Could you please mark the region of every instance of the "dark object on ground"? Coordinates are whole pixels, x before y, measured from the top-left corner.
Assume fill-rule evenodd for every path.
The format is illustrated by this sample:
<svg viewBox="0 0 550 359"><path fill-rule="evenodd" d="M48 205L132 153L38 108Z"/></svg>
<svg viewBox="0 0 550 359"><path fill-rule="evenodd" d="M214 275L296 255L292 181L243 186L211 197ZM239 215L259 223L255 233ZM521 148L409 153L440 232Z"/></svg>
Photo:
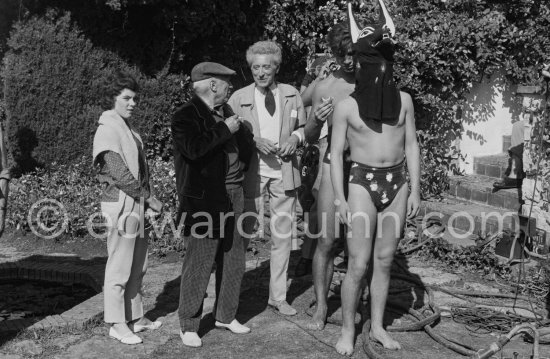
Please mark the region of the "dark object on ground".
<svg viewBox="0 0 550 359"><path fill-rule="evenodd" d="M312 259L309 259L301 257L295 268L295 277L301 277L310 274L312 274Z"/></svg>
<svg viewBox="0 0 550 359"><path fill-rule="evenodd" d="M493 187L497 190L504 189L519 188L521 185L522 181L520 180L507 177L506 176L503 180L494 182Z"/></svg>
<svg viewBox="0 0 550 359"><path fill-rule="evenodd" d="M315 200L315 199L312 193L313 186L317 177L320 152L317 144L308 144L305 148L302 155L300 164L301 186L299 193L299 199L304 211L308 213Z"/></svg>
<svg viewBox="0 0 550 359"><path fill-rule="evenodd" d="M345 273L347 272L348 262L348 258L349 257L345 256L343 261L334 266L334 271L336 272Z"/></svg>

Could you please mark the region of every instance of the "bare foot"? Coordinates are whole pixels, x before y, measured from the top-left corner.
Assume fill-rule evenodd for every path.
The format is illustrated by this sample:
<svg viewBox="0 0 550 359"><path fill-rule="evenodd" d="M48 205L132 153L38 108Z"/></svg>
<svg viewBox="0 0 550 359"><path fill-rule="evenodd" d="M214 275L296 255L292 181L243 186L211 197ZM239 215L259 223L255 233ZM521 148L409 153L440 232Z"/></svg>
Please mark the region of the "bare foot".
<svg viewBox="0 0 550 359"><path fill-rule="evenodd" d="M327 306L321 306L317 305L316 308L315 313L313 314L311 322L307 324L307 329L312 330L323 330L325 326L327 314L327 310L328 310Z"/></svg>
<svg viewBox="0 0 550 359"><path fill-rule="evenodd" d="M342 329L340 338L339 338L337 343L335 347L337 352L342 355L350 356L353 354L354 348L354 336L355 334L353 330L351 331L344 329Z"/></svg>
<svg viewBox="0 0 550 359"><path fill-rule="evenodd" d="M397 350L401 349L401 345L389 335L387 331L382 328L378 329L375 329L371 328L369 335L369 336L372 341L376 341L382 344L385 349L396 350Z"/></svg>

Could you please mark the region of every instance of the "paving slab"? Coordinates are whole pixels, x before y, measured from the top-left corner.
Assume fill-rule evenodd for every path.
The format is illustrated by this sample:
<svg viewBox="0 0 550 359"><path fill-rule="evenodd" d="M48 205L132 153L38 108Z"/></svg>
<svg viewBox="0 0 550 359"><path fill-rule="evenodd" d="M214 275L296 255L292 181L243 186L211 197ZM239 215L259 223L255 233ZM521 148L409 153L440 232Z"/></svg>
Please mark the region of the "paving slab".
<svg viewBox="0 0 550 359"><path fill-rule="evenodd" d="M179 294L179 276L180 264L176 263L153 266L146 277L145 283L148 295L145 300L149 318L162 320L163 325L159 330L140 333L145 343L135 346L126 346L108 337L106 325L95 329L93 337L74 344L68 343L63 352L55 354L54 359L154 358L219 359L240 358L338 358L334 348L340 332L340 326L330 324L322 331L310 331L305 327L311 318L304 312L314 297L311 276L289 280L288 300L299 312L295 317L284 317L267 308L269 274L265 270L267 262L248 261L237 319L251 328L253 332L243 335L237 335L228 331L214 328L214 320L211 313L214 302L215 279L213 274L208 285L200 331L203 342L203 348L189 348L182 345L179 336L179 322L177 314L177 302ZM389 353L382 352L387 358L418 359L464 358L462 356L440 345L423 332L400 332L392 334L404 346L402 351ZM487 346L496 338L488 336L473 335L449 318L443 317L436 327L439 332L477 348ZM426 283L450 286L460 280L459 276L435 268L411 266L408 270ZM517 339L505 347L504 353L511 357L513 351L529 355L530 346ZM435 298L438 305L447 306L465 304L459 299L436 291ZM362 348L363 336L359 325L354 358L367 358ZM401 316L390 316L395 324L406 319ZM483 288L468 282L471 287Z"/></svg>
<svg viewBox="0 0 550 359"><path fill-rule="evenodd" d="M141 333L145 343L134 346L128 346L108 337L108 326L101 325L81 336L61 335L51 345L60 349L48 358L63 359L83 358L87 359L124 358L330 358L339 357L333 348L340 334L340 327L329 323L323 331L311 331L305 328L310 318L305 312L314 297L311 276L289 279L288 301L299 311L295 317L284 317L267 308L269 273L269 262L267 258L252 259L247 262L237 319L252 328L252 333L244 335L236 335L226 330L215 329L211 312L214 304L215 278L211 276L205 300L200 332L204 344L202 348L193 349L183 346L179 338L179 322L177 314L181 262L161 263L153 259L144 280L145 304L148 318L161 320L164 324L159 330ZM403 350L385 354L387 358L422 359L464 358L439 344L422 332L400 332L392 334L402 343ZM439 332L477 348L487 347L496 337L475 335L448 317L444 317L433 326ZM449 286L458 285L462 278L459 274L449 273L442 269L429 267L428 262L421 265L409 263L408 271L426 283ZM514 339L504 350L503 355L511 358L514 351L526 356L530 353L530 345ZM467 302L440 292L435 292L435 301L440 307L459 305ZM363 338L360 325L353 358L367 358L362 348ZM0 349L0 358L20 355L12 344ZM406 316L394 314L386 316L390 324L407 320ZM478 285L468 280L469 287L476 290L487 288L485 284ZM293 273L298 253L293 253L289 273ZM101 312L101 303L97 302L95 310ZM397 281L392 280L392 286L397 286ZM404 300L414 300L406 295ZM398 298L403 301L403 294ZM407 284L399 283L400 287Z"/></svg>

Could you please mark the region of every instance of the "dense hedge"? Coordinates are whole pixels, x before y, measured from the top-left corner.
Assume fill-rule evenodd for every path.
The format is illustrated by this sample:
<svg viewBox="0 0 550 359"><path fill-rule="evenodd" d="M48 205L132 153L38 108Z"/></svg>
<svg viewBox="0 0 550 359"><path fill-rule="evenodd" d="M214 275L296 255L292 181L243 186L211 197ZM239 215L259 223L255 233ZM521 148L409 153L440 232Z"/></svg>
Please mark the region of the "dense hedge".
<svg viewBox="0 0 550 359"><path fill-rule="evenodd" d="M45 17L36 17L16 24L8 42L9 50L5 57L2 73L7 114L7 129L10 148L15 164L16 172L23 172L55 162L70 163L90 152L97 120L102 111L99 105L105 78L117 67L134 73L139 80L142 90L139 97L143 100L132 119L148 141L149 153L169 157L170 139L167 125L175 107L188 97L187 81L172 75L147 78L136 69L122 62L115 54L94 47L72 23L69 14L60 15L50 11Z"/></svg>

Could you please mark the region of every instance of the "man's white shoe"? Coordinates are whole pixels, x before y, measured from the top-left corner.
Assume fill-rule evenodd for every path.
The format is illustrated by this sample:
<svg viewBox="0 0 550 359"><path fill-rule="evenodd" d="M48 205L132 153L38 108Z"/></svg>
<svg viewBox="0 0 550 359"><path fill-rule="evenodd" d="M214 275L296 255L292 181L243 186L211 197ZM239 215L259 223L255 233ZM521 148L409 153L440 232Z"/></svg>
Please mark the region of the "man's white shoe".
<svg viewBox="0 0 550 359"><path fill-rule="evenodd" d="M114 327L111 327L109 331L109 335L110 337L120 341L121 343L129 345L133 345L142 343L142 339L138 336L133 333L127 333L124 335L120 335L116 330Z"/></svg>
<svg viewBox="0 0 550 359"><path fill-rule="evenodd" d="M158 321L153 321L155 322L149 322L151 323L145 325L137 324L137 323L133 325L133 329L134 333L137 333L146 330L154 330L158 329L162 326L162 322Z"/></svg>
<svg viewBox="0 0 550 359"><path fill-rule="evenodd" d="M182 341L184 345L191 347L201 347L202 345L202 341L198 335L197 332L188 332L182 333L181 329L179 334Z"/></svg>
<svg viewBox="0 0 550 359"><path fill-rule="evenodd" d="M215 322L215 326L219 328L225 328L236 334L245 334L250 332L251 330L250 328L245 326L241 324L235 319L229 324L222 323L218 321Z"/></svg>

